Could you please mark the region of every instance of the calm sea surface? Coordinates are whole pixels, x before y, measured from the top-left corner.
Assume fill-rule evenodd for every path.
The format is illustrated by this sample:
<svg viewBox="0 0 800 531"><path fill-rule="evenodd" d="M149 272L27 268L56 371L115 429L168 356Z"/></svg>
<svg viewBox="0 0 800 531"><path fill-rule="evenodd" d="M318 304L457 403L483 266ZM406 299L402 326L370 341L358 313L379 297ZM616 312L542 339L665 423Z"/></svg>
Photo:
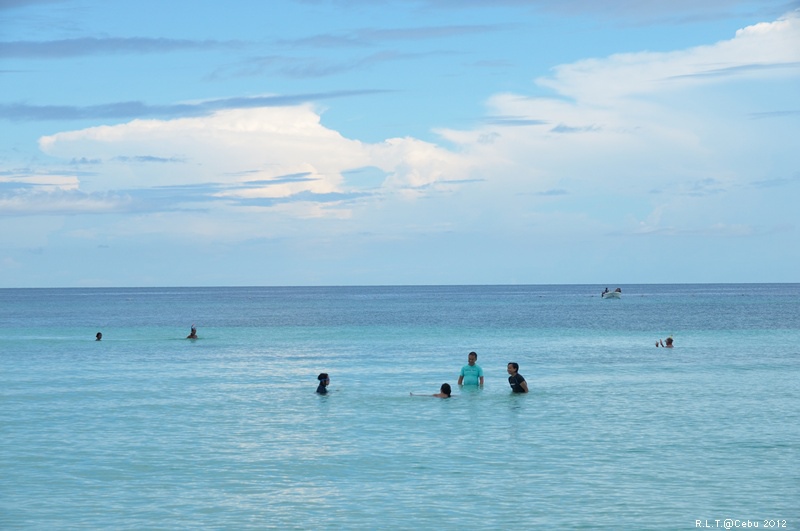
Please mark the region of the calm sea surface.
<svg viewBox="0 0 800 531"><path fill-rule="evenodd" d="M621 300L601 300L601 286L502 286L281 288L0 289L0 529L531 529L686 529L748 521L800 529L800 284L766 285L624 285ZM459 370L474 349L487 379L483 390L456 387ZM526 395L511 395L505 365L516 360L532 391ZM443 381L454 385L452 400L410 396L409 392L435 394ZM315 395L317 373L331 374L330 395ZM655 348L655 340L673 335L675 349ZM184 340L194 322L200 339Z"/></svg>

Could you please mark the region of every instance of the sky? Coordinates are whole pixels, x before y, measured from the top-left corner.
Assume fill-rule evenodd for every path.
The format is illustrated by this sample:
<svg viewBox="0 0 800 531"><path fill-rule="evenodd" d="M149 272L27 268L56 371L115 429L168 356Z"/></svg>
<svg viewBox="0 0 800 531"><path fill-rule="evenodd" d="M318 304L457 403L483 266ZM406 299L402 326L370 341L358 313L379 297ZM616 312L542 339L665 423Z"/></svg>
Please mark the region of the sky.
<svg viewBox="0 0 800 531"><path fill-rule="evenodd" d="M590 284L798 282L800 275L800 1L774 0L332 0L210 1L0 0L0 288L33 287L388 285L463 284Z"/></svg>

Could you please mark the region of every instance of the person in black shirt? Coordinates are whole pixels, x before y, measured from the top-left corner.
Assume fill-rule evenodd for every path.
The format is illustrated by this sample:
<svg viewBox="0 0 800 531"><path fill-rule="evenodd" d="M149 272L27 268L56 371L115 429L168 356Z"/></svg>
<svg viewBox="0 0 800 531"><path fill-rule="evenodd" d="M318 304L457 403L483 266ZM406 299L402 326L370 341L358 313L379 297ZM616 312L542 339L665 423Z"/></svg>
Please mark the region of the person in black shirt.
<svg viewBox="0 0 800 531"><path fill-rule="evenodd" d="M507 371L509 375L508 380L512 390L515 393L528 393L528 387L525 378L518 373L519 367L518 363L512 362L508 364Z"/></svg>
<svg viewBox="0 0 800 531"><path fill-rule="evenodd" d="M329 375L326 373L322 373L318 375L319 384L316 392L320 394L327 394L327 386L330 381Z"/></svg>

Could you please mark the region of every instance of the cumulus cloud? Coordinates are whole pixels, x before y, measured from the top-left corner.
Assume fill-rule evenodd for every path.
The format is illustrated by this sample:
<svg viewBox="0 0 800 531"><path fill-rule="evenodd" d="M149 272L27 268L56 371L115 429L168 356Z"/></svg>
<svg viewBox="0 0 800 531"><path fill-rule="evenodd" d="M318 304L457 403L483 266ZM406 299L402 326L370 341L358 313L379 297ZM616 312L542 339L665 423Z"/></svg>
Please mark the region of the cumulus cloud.
<svg viewBox="0 0 800 531"><path fill-rule="evenodd" d="M603 105L617 99L681 88L691 85L742 78L789 74L796 75L800 66L800 11L774 22L757 24L737 31L734 38L709 45L668 53L647 52L618 54L602 59L589 59L556 67L552 76L537 79L537 84L550 88L559 94L587 104Z"/></svg>
<svg viewBox="0 0 800 531"><path fill-rule="evenodd" d="M271 231L280 232L280 217L350 219L355 215L387 226L405 218L404 201L458 196L462 212L481 212L494 223L510 227L534 223L542 227L553 226L537 208L556 209L558 204L586 202L586 197L649 198L660 206L647 205L627 224L629 233L670 234L692 232L691 226L672 231L679 210L667 206L672 202L699 209L700 201L718 200L732 191L771 183L768 173L759 179L745 172L762 171L763 165L736 147L738 143L766 154L782 146L761 144L756 129L776 120L753 120L754 110L742 109L739 116L713 107L717 93L708 89L742 81L763 83L798 75L800 30L796 13L779 20L742 29L727 41L669 53L621 54L559 66L537 84L554 92L552 98L506 93L489 98L486 118L470 129L437 131L452 149L410 137L368 143L346 137L322 124L320 111L309 103L259 106L252 100L238 108L231 100L204 107L198 115L188 113L58 133L40 139L43 152L66 161L90 161L97 176L80 180L79 191L94 199L111 190L130 201L125 208L148 204L162 212L216 210L239 216L269 213ZM445 202L427 202L427 219L420 201L414 205L418 223L449 230L456 222L442 221ZM550 214L563 225L588 227L594 223L590 208L581 203L581 214L565 211ZM245 233L243 217L236 220L236 233ZM696 215L697 227L716 224ZM369 177L360 184L356 176L367 167ZM223 234L216 226L209 234Z"/></svg>
<svg viewBox="0 0 800 531"><path fill-rule="evenodd" d="M689 157L708 154L702 144L703 120L714 120L711 126L723 123L728 117L696 114L693 98L709 100L709 87L741 81L768 81L778 76L799 76L800 67L800 17L795 13L774 22L759 24L739 30L732 39L676 52L620 54L604 58L584 60L556 67L551 76L536 79L537 84L555 92L554 98L534 97L517 94L497 94L488 101L490 119L479 128L463 131L441 129L442 136L467 150L478 153L493 165L509 162L522 168L558 168L555 159L561 160L561 169L572 167L576 161L569 153L580 153L583 158L599 157L606 161L614 160L614 154L631 155L630 162L638 167L641 162L637 154L661 151L668 159L679 153Z"/></svg>
<svg viewBox="0 0 800 531"><path fill-rule="evenodd" d="M474 205L493 210L493 215L512 226L539 218L544 211L555 221L547 226L582 225L585 233L605 224L614 211L635 213L622 229L608 227L608 233L676 235L727 233L742 235L757 233L740 229L747 224L718 221L744 215L758 216L750 209L747 215L735 206L743 190L788 184L784 174L773 176L769 169L793 150L791 140L797 133L783 110L771 114L764 105L785 109L794 104L793 83L800 75L800 19L795 12L774 22L745 27L728 40L675 52L623 54L560 65L549 76L536 79L537 85L553 90L553 97L534 97L524 94L498 93L487 101L487 119L475 128L463 130L443 129L438 132L457 148L457 153L471 156L473 174L486 176L492 187L482 187ZM787 129L785 134L776 135L774 123ZM710 224L728 229L708 231ZM752 185L756 174L765 178ZM754 115L775 120L753 120Z"/></svg>
<svg viewBox="0 0 800 531"><path fill-rule="evenodd" d="M172 206L214 200L229 207L268 208L289 202L303 203L320 215L340 216L350 203L378 193L414 196L427 187L455 186L468 169L459 156L432 144L409 138L391 139L381 143L369 144L347 138L321 124L319 112L310 104L300 106L218 111L210 116L169 120L135 120L126 124L96 127L41 137L39 146L47 154L67 160L95 161L93 166L102 176L82 185L83 190L124 190L133 198L140 197L147 189L151 199L169 196ZM385 176L377 190L373 184L365 190L345 175L370 167Z"/></svg>

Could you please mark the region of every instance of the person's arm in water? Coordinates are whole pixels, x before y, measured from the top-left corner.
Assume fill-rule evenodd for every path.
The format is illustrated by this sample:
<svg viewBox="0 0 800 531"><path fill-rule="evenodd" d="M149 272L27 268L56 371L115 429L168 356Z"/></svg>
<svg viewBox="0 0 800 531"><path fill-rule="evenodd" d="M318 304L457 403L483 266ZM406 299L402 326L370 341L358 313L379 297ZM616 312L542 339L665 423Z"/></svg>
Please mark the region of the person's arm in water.
<svg viewBox="0 0 800 531"><path fill-rule="evenodd" d="M524 381L519 382L519 386L522 388L524 393L528 393L528 389L527 382L523 380Z"/></svg>

